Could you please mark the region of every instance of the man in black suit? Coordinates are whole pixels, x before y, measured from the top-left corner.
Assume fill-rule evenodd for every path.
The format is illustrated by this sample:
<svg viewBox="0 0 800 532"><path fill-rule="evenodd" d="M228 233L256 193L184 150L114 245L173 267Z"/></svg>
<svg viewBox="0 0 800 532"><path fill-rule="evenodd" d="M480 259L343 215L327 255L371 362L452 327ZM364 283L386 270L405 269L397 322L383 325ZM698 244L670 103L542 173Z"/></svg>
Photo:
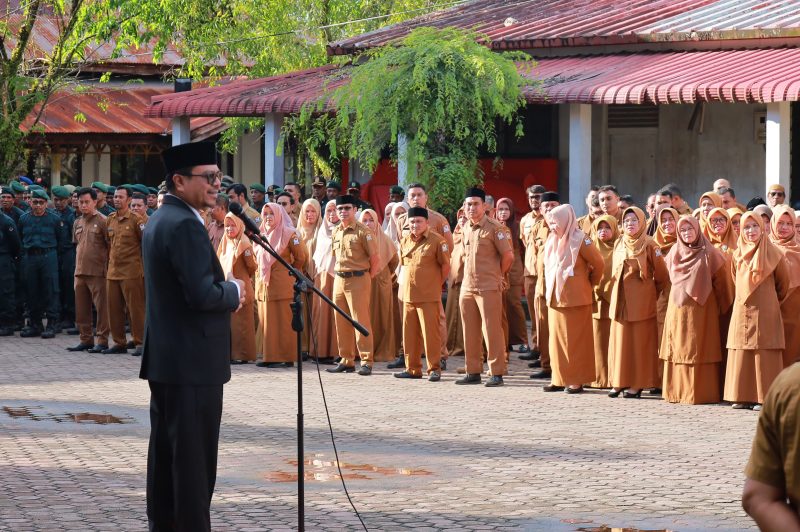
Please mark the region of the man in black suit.
<svg viewBox="0 0 800 532"><path fill-rule="evenodd" d="M147 509L150 531L210 531L210 504L215 484L219 434L222 409L223 384L230 380L230 314L241 306L245 293L242 280L227 281L209 240L199 210L215 205L222 174L216 164L216 151L213 143L194 143L172 147L162 154L167 171L167 192L162 205L149 220L143 235L142 246L146 295L146 314L143 356L140 377L148 380L151 391L151 431L148 456Z"/></svg>

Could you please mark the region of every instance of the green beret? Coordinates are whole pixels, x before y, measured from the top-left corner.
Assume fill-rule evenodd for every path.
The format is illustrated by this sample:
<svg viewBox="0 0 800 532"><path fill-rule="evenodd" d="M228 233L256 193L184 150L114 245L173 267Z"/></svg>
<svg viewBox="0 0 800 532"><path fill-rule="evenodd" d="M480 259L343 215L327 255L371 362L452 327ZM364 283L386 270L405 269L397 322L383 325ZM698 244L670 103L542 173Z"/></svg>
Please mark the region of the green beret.
<svg viewBox="0 0 800 532"><path fill-rule="evenodd" d="M76 188L74 185L70 184L65 184L67 185L62 185L66 188L70 195L71 195L75 192Z"/></svg>
<svg viewBox="0 0 800 532"><path fill-rule="evenodd" d="M70 197L70 192L66 187L62 186L56 186L51 189L54 198L60 198L64 199Z"/></svg>
<svg viewBox="0 0 800 532"><path fill-rule="evenodd" d="M18 181L15 180L10 182L10 186L13 192L16 194L25 193L26 189L24 185Z"/></svg>
<svg viewBox="0 0 800 532"><path fill-rule="evenodd" d="M259 183L255 183L255 184L250 185L249 189L254 190L262 193L266 193L266 189L263 185Z"/></svg>
<svg viewBox="0 0 800 532"><path fill-rule="evenodd" d="M148 189L145 185L141 184L133 184L135 185L131 185L131 189L135 192L137 192L145 195L145 196L149 194L149 190Z"/></svg>
<svg viewBox="0 0 800 532"><path fill-rule="evenodd" d="M333 188L341 191L341 185L339 182L331 180L327 182L326 187L327 188Z"/></svg>
<svg viewBox="0 0 800 532"><path fill-rule="evenodd" d="M14 195L13 190L9 187L0 187L0 195Z"/></svg>
<svg viewBox="0 0 800 532"><path fill-rule="evenodd" d="M49 197L47 193L44 189L38 188L40 189L34 189L31 194L31 197L40 199L49 200Z"/></svg>
<svg viewBox="0 0 800 532"><path fill-rule="evenodd" d="M28 191L31 192L35 190L45 190L44 188L39 185L33 184L29 185L28 186Z"/></svg>
<svg viewBox="0 0 800 532"><path fill-rule="evenodd" d="M101 182L97 181L96 181L91 184L91 188L93 188L102 191L100 192L108 193L108 186Z"/></svg>
<svg viewBox="0 0 800 532"><path fill-rule="evenodd" d="M396 185L390 188L390 194L405 194L405 193L404 189L400 186Z"/></svg>
<svg viewBox="0 0 800 532"><path fill-rule="evenodd" d="M157 195L158 193L158 189L153 187L147 187L148 193L148 194Z"/></svg>
<svg viewBox="0 0 800 532"><path fill-rule="evenodd" d="M108 194L109 194L113 195L116 191L117 187L108 185L106 188L107 195Z"/></svg>

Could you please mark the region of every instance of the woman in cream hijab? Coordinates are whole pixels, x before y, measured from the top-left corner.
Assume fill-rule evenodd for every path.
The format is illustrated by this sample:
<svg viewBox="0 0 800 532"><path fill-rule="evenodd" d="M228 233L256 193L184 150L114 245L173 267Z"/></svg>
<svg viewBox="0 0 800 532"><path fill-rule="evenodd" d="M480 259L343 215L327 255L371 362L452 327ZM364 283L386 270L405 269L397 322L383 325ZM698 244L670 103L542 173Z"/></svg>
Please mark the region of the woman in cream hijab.
<svg viewBox="0 0 800 532"><path fill-rule="evenodd" d="M253 277L257 269L256 261L252 245L248 237L244 234L245 230L244 223L232 213L227 213L224 219L224 233L219 245L217 252L218 257L226 277L241 279L244 283L245 301L241 309L231 315L231 364L245 364L256 359L255 323Z"/></svg>
<svg viewBox="0 0 800 532"><path fill-rule="evenodd" d="M335 201L331 200L326 205L322 217L321 224L317 232L313 260L315 274L314 279L315 286L329 298L333 297L334 272L335 260L332 249L332 231L339 221L336 211ZM338 347L334 319L334 312L329 305L320 298L316 297L312 299L313 331L312 343L310 347L310 353L318 358L321 363L333 363L334 358L338 357Z"/></svg>
<svg viewBox="0 0 800 532"><path fill-rule="evenodd" d="M392 280L393 274L399 264L399 257L396 247L389 237L382 231L377 213L372 209L365 209L359 215L359 221L365 225L372 233L376 239L380 258L378 272L371 281L370 313L373 338L373 361L378 362L394 361L399 351L401 339L396 336L393 315L396 310L393 301Z"/></svg>
<svg viewBox="0 0 800 532"><path fill-rule="evenodd" d="M780 204L774 207L771 222L770 240L779 250L783 254L789 274L789 285L786 298L781 302L781 311L784 327L785 344L784 355L784 367L787 367L797 361L800 356L800 245L797 240L795 227L796 219L794 211L788 205Z"/></svg>

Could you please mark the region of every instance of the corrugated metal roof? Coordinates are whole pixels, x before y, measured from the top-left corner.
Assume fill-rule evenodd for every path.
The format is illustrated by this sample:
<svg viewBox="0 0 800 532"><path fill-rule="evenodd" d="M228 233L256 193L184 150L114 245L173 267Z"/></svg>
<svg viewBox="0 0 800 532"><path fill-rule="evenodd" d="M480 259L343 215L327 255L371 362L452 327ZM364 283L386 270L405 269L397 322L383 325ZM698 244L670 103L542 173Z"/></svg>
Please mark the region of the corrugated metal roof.
<svg viewBox="0 0 800 532"><path fill-rule="evenodd" d="M171 121L163 118L149 118L144 116L147 107L153 97L173 92L171 87L126 87L97 85L88 92L60 92L52 96L37 126L46 134L103 134L108 135L147 134L166 135L171 134ZM192 130L205 137L212 136L225 128L224 120L215 118L201 118L192 121ZM32 126L34 113L26 119L21 128L27 130ZM74 118L81 112L86 121L79 121Z"/></svg>
<svg viewBox="0 0 800 532"><path fill-rule="evenodd" d="M685 103L705 101L761 103L783 101L796 101L800 99L800 49L796 48L623 54L543 58L531 69L531 63L521 63L518 70L533 82L523 91L527 100L534 103L656 104ZM306 103L317 102L326 95L325 86L332 90L348 80L348 68L324 67L275 77L233 82L227 85L155 97L146 111L146 116L169 118L177 116L262 116L267 113L296 113Z"/></svg>
<svg viewBox="0 0 800 532"><path fill-rule="evenodd" d="M800 37L800 0L496 0L476 0L333 43L328 46L329 55L347 54L381 45L402 38L415 28L426 26L472 29L488 35L493 49L530 49L534 48L683 41L703 41L790 37Z"/></svg>

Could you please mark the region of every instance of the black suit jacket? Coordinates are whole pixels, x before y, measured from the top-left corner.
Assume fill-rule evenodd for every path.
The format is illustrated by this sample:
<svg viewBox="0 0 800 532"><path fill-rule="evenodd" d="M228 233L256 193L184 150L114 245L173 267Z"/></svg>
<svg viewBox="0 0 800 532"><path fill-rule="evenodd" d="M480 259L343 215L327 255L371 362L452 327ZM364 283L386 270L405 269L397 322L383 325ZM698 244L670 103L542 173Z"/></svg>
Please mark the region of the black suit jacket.
<svg viewBox="0 0 800 532"><path fill-rule="evenodd" d="M140 378L159 383L198 386L220 385L230 380L230 356L231 338L230 315L239 305L238 291L235 283L224 281L224 274L204 226L189 206L177 197L166 195L162 205L149 220L143 232L142 246L146 296L146 313L144 347Z"/></svg>

